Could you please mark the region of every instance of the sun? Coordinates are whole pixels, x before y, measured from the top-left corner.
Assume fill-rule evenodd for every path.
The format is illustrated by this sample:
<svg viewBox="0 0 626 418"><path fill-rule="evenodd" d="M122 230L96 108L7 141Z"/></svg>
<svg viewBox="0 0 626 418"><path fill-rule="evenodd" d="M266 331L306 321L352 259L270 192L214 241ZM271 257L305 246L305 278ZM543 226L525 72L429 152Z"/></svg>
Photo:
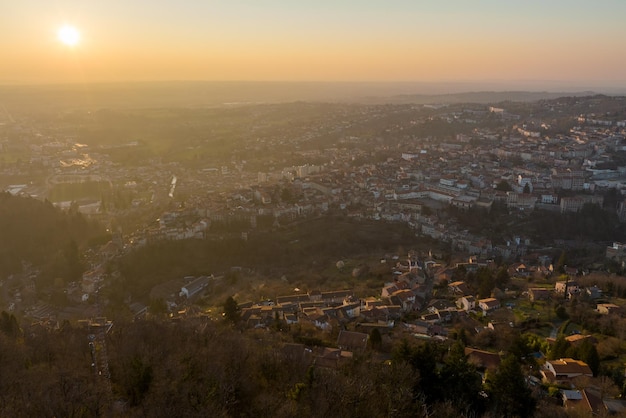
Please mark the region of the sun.
<svg viewBox="0 0 626 418"><path fill-rule="evenodd" d="M57 37L60 42L68 46L73 46L77 45L80 41L80 33L76 27L69 25L64 25L58 29L57 33Z"/></svg>

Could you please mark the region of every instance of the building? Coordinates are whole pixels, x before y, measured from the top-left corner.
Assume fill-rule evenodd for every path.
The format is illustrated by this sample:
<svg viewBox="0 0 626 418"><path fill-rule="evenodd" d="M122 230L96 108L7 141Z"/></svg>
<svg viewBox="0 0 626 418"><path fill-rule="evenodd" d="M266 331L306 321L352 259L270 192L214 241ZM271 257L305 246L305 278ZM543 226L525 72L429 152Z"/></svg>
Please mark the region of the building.
<svg viewBox="0 0 626 418"><path fill-rule="evenodd" d="M569 298L573 294L577 294L580 290L578 286L577 282L569 280L567 281L560 281L555 283L555 292L561 294L565 294L565 296Z"/></svg>
<svg viewBox="0 0 626 418"><path fill-rule="evenodd" d="M338 336L337 345L340 349L348 351L357 352L362 352L366 350L368 339L368 334L364 333L341 330Z"/></svg>
<svg viewBox="0 0 626 418"><path fill-rule="evenodd" d="M475 309L476 305L476 301L474 297L472 296L466 296L459 298L456 303L458 307L464 311L468 312L469 311Z"/></svg>
<svg viewBox="0 0 626 418"><path fill-rule="evenodd" d="M558 384L567 385L571 385L571 379L581 376L593 377L593 374L589 366L585 362L569 358L565 358L556 360L546 361L541 373L545 381Z"/></svg>
<svg viewBox="0 0 626 418"><path fill-rule="evenodd" d="M606 247L606 258L613 260L619 263L623 263L626 259L626 244L624 244L619 242L614 242L611 246Z"/></svg>
<svg viewBox="0 0 626 418"><path fill-rule="evenodd" d="M483 314L485 314L501 307L500 303L497 299L493 298L486 298L478 301L478 305L479 307L483 312Z"/></svg>
<svg viewBox="0 0 626 418"><path fill-rule="evenodd" d="M614 304L610 303L607 303L603 304L597 304L596 310L598 313L606 315L618 312L620 308L620 307Z"/></svg>
<svg viewBox="0 0 626 418"><path fill-rule="evenodd" d="M551 295L551 291L549 289L541 288L530 288L528 291L530 301L545 300L549 299Z"/></svg>
<svg viewBox="0 0 626 418"><path fill-rule="evenodd" d="M207 276L202 276L192 281L181 288L180 296L184 296L188 299L193 297L199 294L208 284L211 278Z"/></svg>

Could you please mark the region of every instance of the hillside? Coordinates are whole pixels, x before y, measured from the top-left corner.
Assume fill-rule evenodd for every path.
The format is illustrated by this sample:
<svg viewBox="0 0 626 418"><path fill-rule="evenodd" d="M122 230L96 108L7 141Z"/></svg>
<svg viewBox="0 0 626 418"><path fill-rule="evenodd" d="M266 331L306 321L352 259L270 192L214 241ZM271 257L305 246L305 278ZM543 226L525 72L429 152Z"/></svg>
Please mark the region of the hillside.
<svg viewBox="0 0 626 418"><path fill-rule="evenodd" d="M1 193L0 198L0 270L0 278L22 271L24 265L31 265L36 268L43 268L43 275L48 277L52 275L63 274L65 267L61 265L66 261L73 247L85 245L88 241L104 234L103 228L97 224L87 220L77 212L71 211L67 214L56 208L48 201L44 202L35 199L12 196L8 193Z"/></svg>

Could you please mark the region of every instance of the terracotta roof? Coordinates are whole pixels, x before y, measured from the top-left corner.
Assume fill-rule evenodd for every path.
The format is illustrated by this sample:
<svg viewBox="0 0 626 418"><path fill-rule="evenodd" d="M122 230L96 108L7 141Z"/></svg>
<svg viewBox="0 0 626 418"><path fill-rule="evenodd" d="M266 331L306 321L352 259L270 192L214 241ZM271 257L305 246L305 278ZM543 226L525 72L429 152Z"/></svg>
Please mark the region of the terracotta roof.
<svg viewBox="0 0 626 418"><path fill-rule="evenodd" d="M499 354L467 347L465 349L465 354L468 358L468 361L478 367L484 367L488 369L496 369L499 367L501 359Z"/></svg>
<svg viewBox="0 0 626 418"><path fill-rule="evenodd" d="M557 375L566 374L572 374L593 375L592 371L586 363L582 361L569 358L564 358L562 359L549 361L555 371Z"/></svg>
<svg viewBox="0 0 626 418"><path fill-rule="evenodd" d="M368 339L368 334L356 332L341 330L338 337L337 346L345 348L351 350L363 350L366 348Z"/></svg>

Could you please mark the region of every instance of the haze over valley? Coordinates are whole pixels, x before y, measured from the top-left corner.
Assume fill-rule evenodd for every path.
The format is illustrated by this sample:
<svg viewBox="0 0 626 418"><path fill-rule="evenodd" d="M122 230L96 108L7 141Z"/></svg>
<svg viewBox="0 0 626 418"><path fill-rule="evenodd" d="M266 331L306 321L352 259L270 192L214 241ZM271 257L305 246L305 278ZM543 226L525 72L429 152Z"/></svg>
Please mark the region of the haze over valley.
<svg viewBox="0 0 626 418"><path fill-rule="evenodd" d="M626 416L626 103L624 2L464 2L304 2L188 1L173 7L168 1L94 2L25 0L7 4L0 16L0 260L0 416L162 417L561 417Z"/></svg>

